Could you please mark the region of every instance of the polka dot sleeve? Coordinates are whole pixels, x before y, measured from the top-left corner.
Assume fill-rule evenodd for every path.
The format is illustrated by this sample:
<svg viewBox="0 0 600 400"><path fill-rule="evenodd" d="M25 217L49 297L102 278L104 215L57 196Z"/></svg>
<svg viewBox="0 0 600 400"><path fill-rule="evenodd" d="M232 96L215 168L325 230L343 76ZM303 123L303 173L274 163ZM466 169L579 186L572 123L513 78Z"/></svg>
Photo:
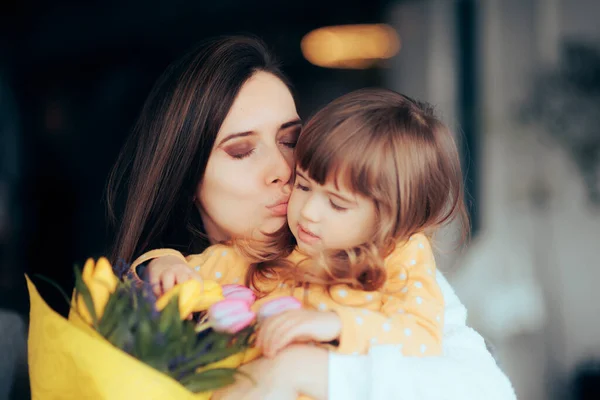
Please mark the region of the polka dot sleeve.
<svg viewBox="0 0 600 400"><path fill-rule="evenodd" d="M343 329L340 336L338 352L346 354L366 354L370 346L381 344L396 344L400 353L406 356L431 356L441 354L441 347L444 307L443 296L435 278L435 262L429 240L423 235L414 235L409 242L398 247L386 261L387 282L382 289L372 294L373 300L378 302L378 308L369 303L364 307L351 306L357 293L345 296L348 301L333 310L341 317ZM362 292L361 298L370 295Z"/></svg>
<svg viewBox="0 0 600 400"><path fill-rule="evenodd" d="M206 249L203 253L186 256L175 250L171 249L158 249L147 252L134 261L130 268L128 276L136 282L142 282L142 279L138 276L136 268L141 264L156 258L169 255L180 258L182 262L188 265L204 279L216 281L221 284L244 284L245 276L248 267L248 263L230 247L225 245L213 245Z"/></svg>
<svg viewBox="0 0 600 400"><path fill-rule="evenodd" d="M205 250L202 254L188 257L187 264L205 280L212 280L222 284L238 284L243 285L248 266L248 264L241 255L237 254L232 247L221 245L213 245Z"/></svg>
<svg viewBox="0 0 600 400"><path fill-rule="evenodd" d="M186 263L187 259L179 251L172 249L156 249L145 253L136 259L132 264L129 269L127 276L137 283L143 283L142 277L138 276L137 269L141 264L148 262L153 259L164 256L174 256L180 258L182 262Z"/></svg>

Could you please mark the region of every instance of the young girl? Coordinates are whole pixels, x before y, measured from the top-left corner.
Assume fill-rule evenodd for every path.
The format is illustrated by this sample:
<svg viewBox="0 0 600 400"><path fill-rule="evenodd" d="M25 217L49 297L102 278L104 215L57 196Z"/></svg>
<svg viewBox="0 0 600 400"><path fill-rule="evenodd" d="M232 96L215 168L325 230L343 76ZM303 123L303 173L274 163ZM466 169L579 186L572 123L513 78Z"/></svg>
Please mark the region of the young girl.
<svg viewBox="0 0 600 400"><path fill-rule="evenodd" d="M441 354L444 301L435 278L436 268L429 238L436 230L456 217L461 217L466 222L459 157L453 139L447 129L434 115L431 107L389 90L370 89L353 92L337 99L318 112L305 126L296 147L297 168L295 184L288 204L282 203L281 208L287 207L288 227L276 234L273 243L262 253L245 251L248 247L238 243L234 246L214 245L201 254L185 257L178 252L167 249L154 250L138 258L131 268L158 257L146 270L153 283L165 285L188 272L190 267L203 278L215 280L223 284L244 283L255 290L259 296L255 308L272 298L291 294L303 302L304 308L277 315L262 323L256 342L266 356L272 356L292 342L311 341L333 345L340 353L363 354L374 344L396 344L399 351L406 356L428 356Z"/></svg>

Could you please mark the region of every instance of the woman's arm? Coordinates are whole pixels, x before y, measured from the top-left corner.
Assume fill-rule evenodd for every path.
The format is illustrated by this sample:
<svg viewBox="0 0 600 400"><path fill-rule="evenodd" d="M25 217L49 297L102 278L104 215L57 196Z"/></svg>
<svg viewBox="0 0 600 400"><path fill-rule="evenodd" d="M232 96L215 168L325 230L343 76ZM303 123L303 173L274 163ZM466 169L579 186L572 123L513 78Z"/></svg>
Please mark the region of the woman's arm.
<svg viewBox="0 0 600 400"><path fill-rule="evenodd" d="M260 359L242 368L257 380L256 387L242 380L227 390L221 399L285 399L285 394L290 387L317 400L366 400L379 400L393 398L404 400L481 400L516 400L512 386L487 349L484 341L478 333L466 326L466 311L445 278L438 272L438 281L446 301L443 352L441 357L403 357L397 352L389 352L389 346L374 346L366 356L341 355L333 353L327 354L325 350L307 345L295 345L284 350L274 359Z"/></svg>
<svg viewBox="0 0 600 400"><path fill-rule="evenodd" d="M517 399L512 386L487 349L484 341L478 333L466 326L466 310L444 277L438 273L438 282L443 292L446 304L443 346L444 353L441 357L405 358L391 352L387 346L377 346L372 348L368 356L345 356L332 353L329 358L329 399L370 399L375 400L391 398L398 398L401 389L401 400L419 399L424 400L454 399L469 400L487 399L510 400Z"/></svg>

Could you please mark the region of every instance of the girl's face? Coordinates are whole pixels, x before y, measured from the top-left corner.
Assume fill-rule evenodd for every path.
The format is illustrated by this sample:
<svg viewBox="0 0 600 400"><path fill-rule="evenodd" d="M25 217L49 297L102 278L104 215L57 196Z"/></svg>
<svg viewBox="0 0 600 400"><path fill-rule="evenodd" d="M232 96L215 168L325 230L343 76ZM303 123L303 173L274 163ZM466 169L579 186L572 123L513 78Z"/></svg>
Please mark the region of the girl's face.
<svg viewBox="0 0 600 400"><path fill-rule="evenodd" d="M196 189L196 202L206 230L212 242L237 238L263 238L262 232L269 233L275 232L285 224L290 192L290 180L294 162L293 151L300 132L301 125L291 93L282 81L269 73L257 72L242 87L219 131L202 180Z"/></svg>
<svg viewBox="0 0 600 400"><path fill-rule="evenodd" d="M297 241L300 250L309 255L314 255L321 250L330 249L349 249L367 242L371 239L375 231L377 218L375 204L371 199L355 193L342 186L336 187L333 182L329 182L324 185L320 185L308 177L308 173L297 168L295 182L288 208L288 224Z"/></svg>

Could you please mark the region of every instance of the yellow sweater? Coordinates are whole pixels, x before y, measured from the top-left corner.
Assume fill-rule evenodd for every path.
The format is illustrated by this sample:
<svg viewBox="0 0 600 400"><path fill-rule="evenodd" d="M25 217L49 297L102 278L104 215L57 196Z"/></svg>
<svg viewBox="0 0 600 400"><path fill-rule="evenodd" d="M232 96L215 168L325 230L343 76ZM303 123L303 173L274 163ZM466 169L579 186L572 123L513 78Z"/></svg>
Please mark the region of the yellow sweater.
<svg viewBox="0 0 600 400"><path fill-rule="evenodd" d="M444 302L442 294L435 277L436 265L429 240L424 234L416 234L407 242L398 244L395 250L385 261L387 280L380 290L369 292L353 289L344 284L335 285L328 291L322 286L314 284L294 287L284 282L273 282L275 289L269 294L256 302L255 309L259 308L261 304L276 297L292 295L304 303L305 307L318 310L336 312L342 320L342 330L337 351L344 354L366 354L371 345L394 344L404 356L432 356L441 354ZM139 257L132 265L132 272L140 264L157 257L171 255L179 257L205 279L215 280L221 284L244 284L248 263L230 247L223 245L213 245L202 253L185 257L177 251L170 249L153 250ZM296 252L289 257L294 263L303 257Z"/></svg>

